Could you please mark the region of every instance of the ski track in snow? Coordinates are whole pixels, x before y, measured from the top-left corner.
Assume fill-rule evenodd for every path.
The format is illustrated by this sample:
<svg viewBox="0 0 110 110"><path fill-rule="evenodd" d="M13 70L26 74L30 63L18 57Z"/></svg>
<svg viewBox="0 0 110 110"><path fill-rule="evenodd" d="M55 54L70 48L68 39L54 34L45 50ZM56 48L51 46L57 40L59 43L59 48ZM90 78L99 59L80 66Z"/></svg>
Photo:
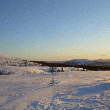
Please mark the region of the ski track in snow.
<svg viewBox="0 0 110 110"><path fill-rule="evenodd" d="M42 66L34 67L2 67L1 65L0 70L7 69L5 70L14 72L14 74L6 75L0 75L0 110L101 110L101 109L105 110L109 110L110 108L110 79L109 81L110 76L110 72L109 71L103 72L105 71L72 71L55 73L51 73L47 72L49 68L47 67L40 67ZM54 77L55 85L51 85L50 82ZM23 74L25 73L27 69L31 73L27 74Z"/></svg>

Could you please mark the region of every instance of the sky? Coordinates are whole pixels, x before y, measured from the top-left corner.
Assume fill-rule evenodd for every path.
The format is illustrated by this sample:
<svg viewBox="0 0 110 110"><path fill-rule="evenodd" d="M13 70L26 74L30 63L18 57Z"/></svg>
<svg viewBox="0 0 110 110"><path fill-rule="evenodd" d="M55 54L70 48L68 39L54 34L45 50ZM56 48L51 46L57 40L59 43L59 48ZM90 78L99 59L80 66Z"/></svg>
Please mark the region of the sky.
<svg viewBox="0 0 110 110"><path fill-rule="evenodd" d="M56 61L65 61L75 59L109 59L110 57L110 0L0 0L0 53L11 57L15 57L29 59L33 60Z"/></svg>

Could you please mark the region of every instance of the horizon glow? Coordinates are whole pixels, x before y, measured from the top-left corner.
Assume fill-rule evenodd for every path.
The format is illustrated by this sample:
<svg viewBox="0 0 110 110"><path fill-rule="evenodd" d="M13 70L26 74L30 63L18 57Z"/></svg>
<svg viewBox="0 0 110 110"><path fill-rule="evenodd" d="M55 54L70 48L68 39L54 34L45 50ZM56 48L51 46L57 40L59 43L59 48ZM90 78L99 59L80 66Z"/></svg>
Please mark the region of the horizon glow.
<svg viewBox="0 0 110 110"><path fill-rule="evenodd" d="M15 0L17 1L9 0L3 0L1 1L0 2L0 53L12 57L24 58L32 60L56 61L65 61L73 59L109 59L110 57L110 5L110 1L108 0L105 1L101 0L100 1L96 0L92 1L84 0L44 0L38 1L40 0L31 0L33 1L27 0Z"/></svg>

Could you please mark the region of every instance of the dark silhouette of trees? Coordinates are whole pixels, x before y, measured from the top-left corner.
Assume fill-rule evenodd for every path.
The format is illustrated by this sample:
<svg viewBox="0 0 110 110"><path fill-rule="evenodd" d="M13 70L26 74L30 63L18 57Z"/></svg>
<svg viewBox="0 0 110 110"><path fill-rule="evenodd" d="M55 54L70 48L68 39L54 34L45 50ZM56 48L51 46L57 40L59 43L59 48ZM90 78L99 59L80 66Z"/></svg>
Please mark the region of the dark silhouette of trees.
<svg viewBox="0 0 110 110"><path fill-rule="evenodd" d="M97 66L83 65L72 65L60 63L49 63L42 61L29 61L31 62L38 63L42 65L43 66L56 67L69 67L82 68L83 71L87 70L90 71L96 71L100 70L105 71L109 71L110 70L110 66ZM62 70L63 72L63 69Z"/></svg>

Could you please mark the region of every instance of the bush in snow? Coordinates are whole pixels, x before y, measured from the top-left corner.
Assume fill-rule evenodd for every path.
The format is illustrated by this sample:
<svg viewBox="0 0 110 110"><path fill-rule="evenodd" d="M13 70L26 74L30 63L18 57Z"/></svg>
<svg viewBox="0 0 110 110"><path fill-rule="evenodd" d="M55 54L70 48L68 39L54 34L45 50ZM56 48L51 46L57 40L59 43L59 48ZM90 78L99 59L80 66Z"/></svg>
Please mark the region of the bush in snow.
<svg viewBox="0 0 110 110"><path fill-rule="evenodd" d="M14 72L8 72L4 70L2 71L0 71L0 75L7 75L14 74Z"/></svg>
<svg viewBox="0 0 110 110"><path fill-rule="evenodd" d="M51 67L49 70L49 72L53 73L54 71L55 73L55 68Z"/></svg>
<svg viewBox="0 0 110 110"><path fill-rule="evenodd" d="M61 68L61 72L64 72L63 67Z"/></svg>
<svg viewBox="0 0 110 110"><path fill-rule="evenodd" d="M27 71L26 74L31 74L31 72L29 71Z"/></svg>
<svg viewBox="0 0 110 110"><path fill-rule="evenodd" d="M0 71L0 75L3 75L3 71Z"/></svg>
<svg viewBox="0 0 110 110"><path fill-rule="evenodd" d="M53 77L52 80L51 79L50 84L55 85L55 82Z"/></svg>
<svg viewBox="0 0 110 110"><path fill-rule="evenodd" d="M60 72L59 68L58 70L57 68L57 72Z"/></svg>

